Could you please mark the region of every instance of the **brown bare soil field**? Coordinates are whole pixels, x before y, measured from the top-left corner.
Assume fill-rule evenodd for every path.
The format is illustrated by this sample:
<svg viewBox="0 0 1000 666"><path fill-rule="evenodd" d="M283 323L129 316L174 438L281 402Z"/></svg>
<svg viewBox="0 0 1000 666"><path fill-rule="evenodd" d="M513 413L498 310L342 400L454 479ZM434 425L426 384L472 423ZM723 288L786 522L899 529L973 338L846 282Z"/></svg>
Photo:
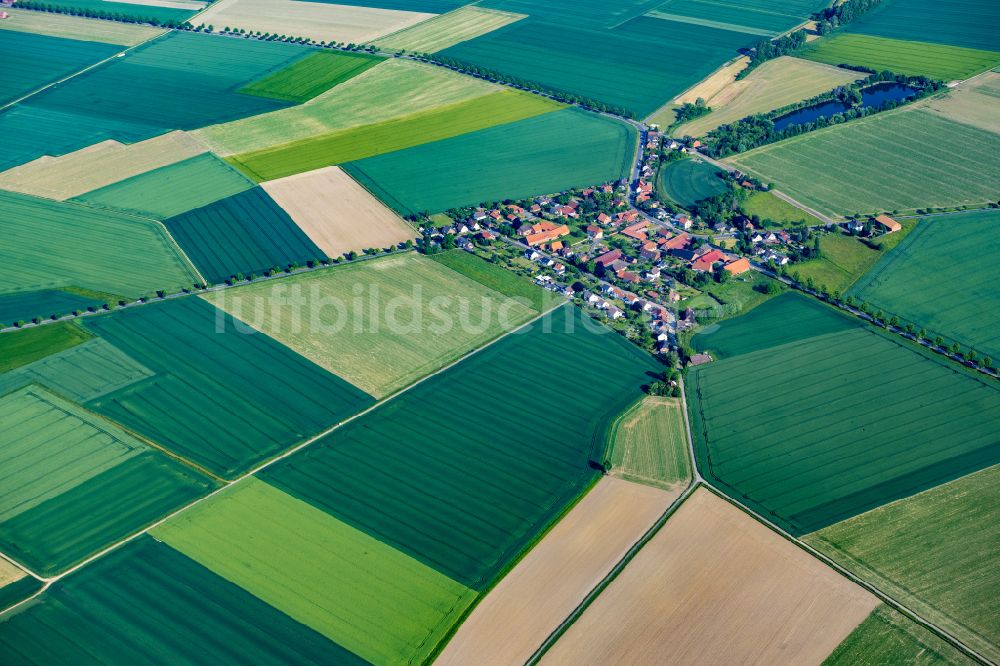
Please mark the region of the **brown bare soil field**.
<svg viewBox="0 0 1000 666"><path fill-rule="evenodd" d="M879 603L875 597L709 491L702 488L692 495L542 659L545 664L627 663L632 664L820 664Z"/></svg>
<svg viewBox="0 0 1000 666"><path fill-rule="evenodd" d="M292 218L317 246L329 256L336 257L350 250L360 250L373 247L382 248L417 237L415 230L338 167L332 166L263 183L262 187Z"/></svg>
<svg viewBox="0 0 1000 666"><path fill-rule="evenodd" d="M0 189L60 200L65 200L145 172L207 152L207 148L189 134L178 130L148 140L126 145L113 140L107 140L59 157L44 156L25 164L0 173Z"/></svg>
<svg viewBox="0 0 1000 666"><path fill-rule="evenodd" d="M6 560L7 559L0 558L0 588L8 584L23 578L26 574L23 570Z"/></svg>
<svg viewBox="0 0 1000 666"><path fill-rule="evenodd" d="M645 532L679 494L681 489L665 491L605 476L485 598L462 625L436 661L437 665L481 663L485 654L491 664L523 664L550 634L576 607Z"/></svg>

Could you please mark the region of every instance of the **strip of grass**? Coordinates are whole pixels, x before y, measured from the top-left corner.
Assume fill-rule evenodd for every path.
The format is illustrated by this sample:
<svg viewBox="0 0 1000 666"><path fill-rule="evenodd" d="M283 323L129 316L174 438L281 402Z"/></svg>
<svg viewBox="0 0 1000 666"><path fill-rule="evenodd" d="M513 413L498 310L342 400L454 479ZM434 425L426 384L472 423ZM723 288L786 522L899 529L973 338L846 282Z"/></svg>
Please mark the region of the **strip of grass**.
<svg viewBox="0 0 1000 666"><path fill-rule="evenodd" d="M428 110L413 115L303 140L229 158L231 162L258 181L266 181L320 168L391 152L456 136L496 125L500 125L564 108L561 104L520 91L505 90L444 107Z"/></svg>
<svg viewBox="0 0 1000 666"><path fill-rule="evenodd" d="M876 608L869 617L850 634L824 662L822 666L874 666L884 664L911 664L917 666L928 666L940 664L970 665L975 663L949 644L887 605L883 604Z"/></svg>
<svg viewBox="0 0 1000 666"><path fill-rule="evenodd" d="M384 57L361 53L349 53L334 51L320 51L311 54L278 71L252 82L240 89L241 93L299 103L309 100L331 88L352 78L383 61Z"/></svg>
<svg viewBox="0 0 1000 666"><path fill-rule="evenodd" d="M521 301L533 310L539 313L544 310L549 293L526 279L470 253L458 249L431 255L431 259L497 292Z"/></svg>
<svg viewBox="0 0 1000 666"><path fill-rule="evenodd" d="M620 417L615 426L611 459L612 472L626 479L662 488L671 488L688 481L691 473L688 452L688 443L683 413L679 399L648 396Z"/></svg>
<svg viewBox="0 0 1000 666"><path fill-rule="evenodd" d="M1000 534L1000 467L995 466L898 502L884 506L831 526L806 537L806 541L862 578L871 582L905 605L993 660L1000 656L1000 572L995 565L996 547Z"/></svg>
<svg viewBox="0 0 1000 666"><path fill-rule="evenodd" d="M475 592L402 553L345 524L330 515L257 479L249 478L154 530L152 534L240 587L372 663L421 663L474 598Z"/></svg>
<svg viewBox="0 0 1000 666"><path fill-rule="evenodd" d="M64 322L0 335L0 372L6 372L75 346L91 338L90 334L75 323Z"/></svg>

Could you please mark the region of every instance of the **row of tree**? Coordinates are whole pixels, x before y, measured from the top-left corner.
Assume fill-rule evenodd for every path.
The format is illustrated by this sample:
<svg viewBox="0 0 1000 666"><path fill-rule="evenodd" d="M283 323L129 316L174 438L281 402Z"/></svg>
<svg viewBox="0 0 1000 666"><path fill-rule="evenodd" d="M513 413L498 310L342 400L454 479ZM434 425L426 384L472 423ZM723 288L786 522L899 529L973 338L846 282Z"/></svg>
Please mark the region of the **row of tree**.
<svg viewBox="0 0 1000 666"><path fill-rule="evenodd" d="M149 24L154 26L177 29L193 29L192 25L185 20L159 18L140 14L142 6L136 5L136 14L113 11L109 11L44 2L40 2L36 0L18 0L16 8L52 13L56 13L129 23Z"/></svg>
<svg viewBox="0 0 1000 666"><path fill-rule="evenodd" d="M845 0L845 1L815 13L813 17L817 24L817 31L822 35L828 34L839 27L855 20L871 9L879 5L882 0Z"/></svg>

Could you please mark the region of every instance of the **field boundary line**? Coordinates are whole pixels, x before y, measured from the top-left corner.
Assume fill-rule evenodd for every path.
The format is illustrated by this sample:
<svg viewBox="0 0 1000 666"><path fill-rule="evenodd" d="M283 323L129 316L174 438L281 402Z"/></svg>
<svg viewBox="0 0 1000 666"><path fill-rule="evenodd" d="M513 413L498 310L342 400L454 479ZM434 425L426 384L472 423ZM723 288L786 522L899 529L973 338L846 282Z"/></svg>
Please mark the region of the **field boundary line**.
<svg viewBox="0 0 1000 666"><path fill-rule="evenodd" d="M770 529L784 539L794 544L832 569L853 583L861 587L895 610L950 644L968 657L986 666L996 666L996 664L955 637L947 631L919 615L873 584L858 576L825 554L791 534L717 488L707 481L703 481L702 486Z"/></svg>
<svg viewBox="0 0 1000 666"><path fill-rule="evenodd" d="M560 307L572 307L568 301L563 301L531 318L520 325L505 332L481 346L465 354L448 364L376 402L365 409L329 427L292 448L268 460L233 480L228 482L211 492L183 506L154 522L114 542L68 569L52 577L38 577L47 585L57 581L79 570L121 546L138 538L175 517L282 460L291 456L349 423L377 409L417 386L459 364L509 336L533 324ZM0 611L1 618L10 609Z"/></svg>

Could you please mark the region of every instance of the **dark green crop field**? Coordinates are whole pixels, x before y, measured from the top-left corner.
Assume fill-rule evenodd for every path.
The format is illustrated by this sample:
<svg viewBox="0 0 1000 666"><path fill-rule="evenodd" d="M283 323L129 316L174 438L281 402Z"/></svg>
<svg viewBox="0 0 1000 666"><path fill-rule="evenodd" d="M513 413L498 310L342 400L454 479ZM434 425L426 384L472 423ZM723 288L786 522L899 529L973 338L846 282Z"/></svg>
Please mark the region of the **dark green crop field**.
<svg viewBox="0 0 1000 666"><path fill-rule="evenodd" d="M49 588L36 602L0 618L0 661L8 664L51 663L97 664L133 664L148 661L152 654L169 663L360 664L364 661L187 557L149 537L141 537Z"/></svg>
<svg viewBox="0 0 1000 666"><path fill-rule="evenodd" d="M387 204L401 213L438 212L454 207L479 204L484 201L523 197L560 191L573 187L591 185L627 177L635 143L635 130L629 125L574 109L565 109L431 143L348 163L343 168Z"/></svg>
<svg viewBox="0 0 1000 666"><path fill-rule="evenodd" d="M851 288L850 294L929 332L996 359L1000 359L1000 291L995 287L1000 279L1000 240L996 233L1000 218L1000 211L990 210L924 218L897 247L888 253Z"/></svg>
<svg viewBox="0 0 1000 666"><path fill-rule="evenodd" d="M990 379L982 379L895 338L860 326L746 353L701 366L690 372L687 388L699 464L704 474L728 493L795 534L808 532L1000 462L1000 440L996 427L1000 414L1000 389ZM721 323L718 335L758 338L767 334L768 321L741 317ZM809 309L827 307L801 299L799 305L805 325L811 327ZM799 317L786 309L784 324L791 329L798 326Z"/></svg>
<svg viewBox="0 0 1000 666"><path fill-rule="evenodd" d="M689 206L700 200L721 194L729 189L727 182L719 177L723 172L715 166L701 160L683 159L665 165L657 174L657 190L681 206Z"/></svg>
<svg viewBox="0 0 1000 666"><path fill-rule="evenodd" d="M26 576L18 580L0 587L0 610L7 608L25 599L42 587L42 581L30 576Z"/></svg>
<svg viewBox="0 0 1000 666"><path fill-rule="evenodd" d="M739 318L740 326L728 325L718 325L703 329L692 338L692 345L699 351L708 351L716 359L730 357L770 348L820 335L854 329L857 325L831 308L817 307L805 296L791 291L762 304Z"/></svg>
<svg viewBox="0 0 1000 666"><path fill-rule="evenodd" d="M193 461L222 476L236 475L371 404L373 398L264 335L253 332L199 298L182 298L87 320L87 328L109 341L138 362L156 372L154 376L89 402L89 406L134 430L170 450Z"/></svg>
<svg viewBox="0 0 1000 666"><path fill-rule="evenodd" d="M9 326L20 320L29 321L36 316L46 318L52 314L65 315L76 309L83 310L89 306L100 305L102 301L70 292L52 289L45 289L36 291L5 294L0 294L0 328Z"/></svg>
<svg viewBox="0 0 1000 666"><path fill-rule="evenodd" d="M266 76L242 88L240 92L253 95L298 103L304 102L339 84L344 82L358 75L382 61L384 57L361 53L349 53L330 51L318 51L298 60L289 66Z"/></svg>
<svg viewBox="0 0 1000 666"><path fill-rule="evenodd" d="M610 421L641 395L641 387L660 366L650 356L567 305L538 320L520 333L512 334L290 457L264 470L261 478L474 589L484 589L596 476L588 461L601 458ZM528 409L520 402L530 393L539 407ZM469 404L475 396L491 397L480 407Z"/></svg>
<svg viewBox="0 0 1000 666"><path fill-rule="evenodd" d="M282 268L292 263L303 265L308 261L322 259L325 255L261 187L248 190L166 220L165 224L174 238L206 279L212 283L219 283L237 274L251 275L276 266Z"/></svg>
<svg viewBox="0 0 1000 666"><path fill-rule="evenodd" d="M4 30L0 42L0 62L4 63L0 71L0 105L8 103L32 92L37 89L111 56L123 48L116 45L67 39L44 35Z"/></svg>
<svg viewBox="0 0 1000 666"><path fill-rule="evenodd" d="M943 3L932 0L886 0L849 25L849 31L898 39L929 42L986 50L1000 51L1000 4L991 0L953 0Z"/></svg>

